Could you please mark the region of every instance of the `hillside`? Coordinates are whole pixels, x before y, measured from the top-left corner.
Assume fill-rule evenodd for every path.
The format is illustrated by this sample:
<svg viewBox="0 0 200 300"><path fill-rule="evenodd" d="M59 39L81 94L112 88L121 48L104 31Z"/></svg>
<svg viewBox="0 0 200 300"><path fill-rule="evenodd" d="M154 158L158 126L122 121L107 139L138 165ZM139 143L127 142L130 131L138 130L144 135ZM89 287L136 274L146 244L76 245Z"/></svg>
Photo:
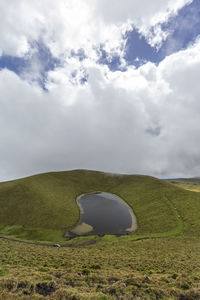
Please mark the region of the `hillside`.
<svg viewBox="0 0 200 300"><path fill-rule="evenodd" d="M200 177L196 177L192 178L183 178L167 179L166 181L175 185L176 186L186 189L191 191L200 192Z"/></svg>
<svg viewBox="0 0 200 300"><path fill-rule="evenodd" d="M0 230L2 234L26 239L50 241L63 240L62 235L64 231L69 230L75 226L79 219L79 209L75 200L80 194L98 191L110 192L119 196L127 202L132 208L137 218L138 225L138 229L135 235L169 235L179 234L184 226L184 233L188 235L199 235L200 223L200 194L190 192L176 187L164 181L149 176L133 175L116 175L94 171L82 170L76 170L72 171L45 173L17 180L0 183Z"/></svg>
<svg viewBox="0 0 200 300"><path fill-rule="evenodd" d="M97 237L79 237L67 242L65 247L56 248L45 245L32 245L0 239L1 252L0 261L0 299L21 299L25 300L32 299L72 300L87 299L93 300L136 299L144 300L158 299L195 300L200 298L200 193L185 190L165 181L148 176L130 175L116 175L99 172L82 170L76 170L67 172L56 172L37 175L26 178L8 182L0 183L0 205L1 235L25 239L53 241L62 241L62 233L76 224L79 218L79 212L75 199L80 194L97 191L107 191L118 195L126 201L132 208L137 217L139 228L134 234L120 237L111 236Z"/></svg>

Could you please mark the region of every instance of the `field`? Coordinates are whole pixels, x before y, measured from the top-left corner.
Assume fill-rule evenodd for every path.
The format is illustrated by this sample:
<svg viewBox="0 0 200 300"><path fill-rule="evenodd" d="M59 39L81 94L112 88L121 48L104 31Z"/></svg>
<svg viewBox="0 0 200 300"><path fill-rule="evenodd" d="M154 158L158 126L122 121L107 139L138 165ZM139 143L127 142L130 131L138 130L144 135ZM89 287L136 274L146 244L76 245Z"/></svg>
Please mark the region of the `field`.
<svg viewBox="0 0 200 300"><path fill-rule="evenodd" d="M172 179L168 179L167 181L177 186L191 191L200 192L200 178L198 177L194 178L182 178Z"/></svg>
<svg viewBox="0 0 200 300"><path fill-rule="evenodd" d="M162 180L146 176L105 174L100 172L77 170L76 171L47 173L5 183L0 183L0 205L1 235L11 237L35 241L56 242L62 242L67 247L56 248L47 246L31 245L0 239L1 250L0 263L0 299L125 299L200 299L200 193L189 191ZM75 201L76 197L81 194L95 191L104 191L116 194L125 200L132 208L137 217L139 229L132 235L118 237L112 236L103 236L81 237L68 241L62 237L63 232L72 228L77 222L79 218L79 211Z"/></svg>

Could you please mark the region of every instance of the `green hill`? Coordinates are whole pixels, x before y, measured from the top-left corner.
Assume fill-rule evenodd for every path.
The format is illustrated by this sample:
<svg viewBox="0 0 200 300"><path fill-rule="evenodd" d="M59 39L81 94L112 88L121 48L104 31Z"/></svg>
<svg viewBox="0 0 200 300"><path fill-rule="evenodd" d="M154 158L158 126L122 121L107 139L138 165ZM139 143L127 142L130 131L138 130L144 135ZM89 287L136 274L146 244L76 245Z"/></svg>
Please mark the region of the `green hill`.
<svg viewBox="0 0 200 300"><path fill-rule="evenodd" d="M85 170L76 170L67 172L56 172L37 175L13 181L0 183L0 211L1 235L24 239L52 241L62 241L62 235L64 231L72 228L79 221L79 210L75 200L80 194L99 191L111 192L118 195L126 201L132 208L137 217L138 229L135 233L127 236L81 237L65 242L66 247L57 248L38 245L32 245L0 239L0 299L26 300L41 299L61 300L66 299L103 300L126 299L150 300L154 299L195 300L200 299L200 193L189 191L174 185L166 181L147 176L131 175L117 175Z"/></svg>
<svg viewBox="0 0 200 300"><path fill-rule="evenodd" d="M184 230L184 234L189 235L199 235L200 230L200 194L187 191L176 187L169 183L149 176L133 175L118 175L100 172L84 170L73 170L75 171L56 172L41 174L17 180L0 183L0 230L2 234L14 236L20 238L36 240L57 241L62 241L62 235L65 231L73 228L79 219L79 209L75 200L80 194L98 191L110 192L119 196L127 202L132 208L137 218L138 225L138 229L134 236L169 236L179 234Z"/></svg>
<svg viewBox="0 0 200 300"><path fill-rule="evenodd" d="M179 187L181 187L188 190L198 192L200 192L200 179L199 177L196 177L192 178L183 178L169 179L165 180Z"/></svg>

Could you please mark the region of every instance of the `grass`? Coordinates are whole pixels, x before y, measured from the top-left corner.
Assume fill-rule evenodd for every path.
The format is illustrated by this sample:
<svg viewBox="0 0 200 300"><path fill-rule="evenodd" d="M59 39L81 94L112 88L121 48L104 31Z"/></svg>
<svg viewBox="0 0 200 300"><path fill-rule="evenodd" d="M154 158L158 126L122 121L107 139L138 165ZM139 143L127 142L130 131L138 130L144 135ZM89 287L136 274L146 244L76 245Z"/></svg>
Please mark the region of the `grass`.
<svg viewBox="0 0 200 300"><path fill-rule="evenodd" d="M198 192L200 192L200 178L198 177L194 177L196 178L184 178L172 179L168 179L167 181L175 185L176 186L180 187L187 190Z"/></svg>
<svg viewBox="0 0 200 300"><path fill-rule="evenodd" d="M70 241L71 248L56 248L44 246L28 245L0 239L1 252L0 259L0 299L136 299L180 299L184 300L200 299L200 193L190 191L162 180L147 176L131 175L113 175L93 171L75 170L77 171L47 173L5 183L0 183L0 218L1 222L0 231L3 235L33 240L63 241L62 233L66 230L73 228L79 219L79 210L74 199L81 194L98 191L103 191L117 194L132 207L138 222L138 229L135 234L121 237L111 236L104 236L100 241L98 237L80 237ZM91 240L98 243L89 245Z"/></svg>
<svg viewBox="0 0 200 300"><path fill-rule="evenodd" d="M80 170L48 173L33 176L26 178L13 181L0 183L0 231L4 234L20 238L35 240L58 241L63 242L62 233L75 227L79 219L79 209L75 200L81 194L99 191L109 192L116 194L126 201L132 208L137 218L138 226L137 235L162 234L177 231L180 226L179 221L176 214L181 210L182 218L188 218L189 211L184 209L187 204L187 198L191 196L195 212L193 218L197 225L199 216L198 212L200 208L199 194L192 194L188 191L183 191L168 183L152 177L135 175L115 175L92 171ZM173 210L175 205L178 210Z"/></svg>
<svg viewBox="0 0 200 300"><path fill-rule="evenodd" d="M200 295L200 270L199 266L200 254L200 239L180 237L163 238L134 241L126 240L118 240L118 242L100 242L93 246L68 248L54 248L26 245L5 241L1 241L1 254L0 291L1 299L49 299L199 299Z"/></svg>

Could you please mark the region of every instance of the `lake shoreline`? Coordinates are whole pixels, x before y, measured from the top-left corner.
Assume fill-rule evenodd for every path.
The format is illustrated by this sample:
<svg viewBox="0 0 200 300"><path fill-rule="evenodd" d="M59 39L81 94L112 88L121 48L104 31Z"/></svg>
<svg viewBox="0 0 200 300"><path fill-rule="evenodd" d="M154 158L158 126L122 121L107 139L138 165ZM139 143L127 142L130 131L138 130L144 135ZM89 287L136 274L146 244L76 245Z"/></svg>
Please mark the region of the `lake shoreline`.
<svg viewBox="0 0 200 300"><path fill-rule="evenodd" d="M77 204L79 208L80 214L80 219L74 228L69 231L65 233L65 236L73 237L93 235L100 235L100 236L108 234L115 235L125 235L134 233L138 229L137 221L136 217L131 207L127 204L125 200L115 194L106 192L98 191L93 192L81 194L76 199ZM86 209L92 209L88 205L87 201L91 201L92 205L96 205L96 210L94 209L92 213L88 218L93 219L92 223L87 221L87 214ZM117 228L118 224L121 224L124 217L124 224L127 224L127 228L123 224L123 228ZM99 218L102 218L102 230L100 229ZM109 216L108 211L110 209L111 214ZM107 229L105 223L107 219ZM111 222L112 218L115 225ZM96 223L99 223L95 225L95 219L96 217ZM104 203L103 208L101 202ZM128 219L130 220L129 224L128 223ZM98 215L102 213L102 216ZM93 198L90 196L93 195ZM108 209L105 206L107 205ZM82 198L82 202L80 201ZM85 208L83 207L85 204ZM95 218L93 217L95 214Z"/></svg>

